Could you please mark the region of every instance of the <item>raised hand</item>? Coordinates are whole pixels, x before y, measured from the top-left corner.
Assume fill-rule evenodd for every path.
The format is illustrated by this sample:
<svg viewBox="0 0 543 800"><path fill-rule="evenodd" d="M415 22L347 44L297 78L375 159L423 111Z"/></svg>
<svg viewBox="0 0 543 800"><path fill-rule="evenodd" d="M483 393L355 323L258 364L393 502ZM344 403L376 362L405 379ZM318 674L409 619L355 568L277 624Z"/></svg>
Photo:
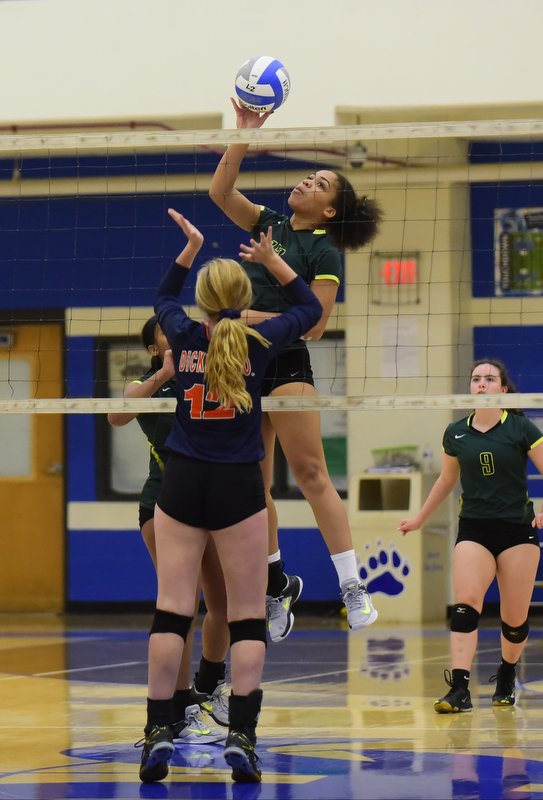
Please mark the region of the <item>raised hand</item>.
<svg viewBox="0 0 543 800"><path fill-rule="evenodd" d="M260 234L260 242L250 238L250 245L240 244L241 251L239 257L246 261L262 263L267 267L267 262L277 256L272 244L272 227L270 226L266 235L262 231Z"/></svg>
<svg viewBox="0 0 543 800"><path fill-rule="evenodd" d="M263 264L275 277L282 285L284 285L297 277L296 273L279 255L274 249L272 239L272 227L270 226L266 235L261 231L259 242L251 238L250 245L240 244L241 251L238 256L245 261L256 262Z"/></svg>
<svg viewBox="0 0 543 800"><path fill-rule="evenodd" d="M260 128L266 120L274 111L271 111L261 114L247 108L240 103L237 103L234 98L230 98L236 114L236 126L238 129L245 128Z"/></svg>
<svg viewBox="0 0 543 800"><path fill-rule="evenodd" d="M168 209L168 213L175 221L184 232L190 244L199 250L203 243L204 239L203 235L190 221L183 217L183 215L171 208Z"/></svg>

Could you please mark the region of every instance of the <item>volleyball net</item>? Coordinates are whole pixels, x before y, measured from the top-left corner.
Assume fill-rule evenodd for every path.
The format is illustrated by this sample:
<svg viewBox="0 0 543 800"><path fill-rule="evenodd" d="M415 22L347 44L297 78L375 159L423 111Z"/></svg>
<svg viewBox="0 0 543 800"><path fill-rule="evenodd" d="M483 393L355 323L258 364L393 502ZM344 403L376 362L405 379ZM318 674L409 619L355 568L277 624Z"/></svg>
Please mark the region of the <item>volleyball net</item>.
<svg viewBox="0 0 543 800"><path fill-rule="evenodd" d="M122 399L125 384L145 372L149 360L138 339L143 324L152 313L153 293L167 264L183 249L183 236L166 211L173 206L203 230L205 241L196 266L215 256L235 257L249 237L226 218L207 196L212 174L228 143L250 142L236 187L254 201L288 214L287 198L293 186L317 168L342 171L358 192L375 198L384 212L380 233L363 251L345 254L343 284L323 340L310 344L318 398L266 398L263 408L335 411L412 409L448 411L485 404L540 409L543 367L539 356L543 327L543 120L485 120L412 124L339 126L321 129L89 132L0 136L0 272L0 411L4 413L102 413L112 410L161 411L160 402ZM488 356L505 361L521 396L473 398L468 395L471 360ZM58 380L50 381L48 361L60 346L46 337L42 326L61 326L62 363ZM180 298L196 317L193 279ZM24 353L33 353L26 366Z"/></svg>

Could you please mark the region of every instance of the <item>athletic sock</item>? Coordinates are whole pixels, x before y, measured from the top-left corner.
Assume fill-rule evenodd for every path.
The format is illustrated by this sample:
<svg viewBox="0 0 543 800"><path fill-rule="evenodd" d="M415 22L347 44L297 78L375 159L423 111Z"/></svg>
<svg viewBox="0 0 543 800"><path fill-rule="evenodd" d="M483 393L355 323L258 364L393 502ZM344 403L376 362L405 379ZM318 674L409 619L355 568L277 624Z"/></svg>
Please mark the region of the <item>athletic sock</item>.
<svg viewBox="0 0 543 800"><path fill-rule="evenodd" d="M358 568L356 556L354 549L337 554L331 555L331 559L335 567L338 577L340 586L347 584L349 588L357 586L360 580L358 573Z"/></svg>
<svg viewBox="0 0 543 800"><path fill-rule="evenodd" d="M281 560L281 554L279 549L276 553L268 557L268 584L266 594L273 597L279 597L287 582L283 570L283 563Z"/></svg>
<svg viewBox="0 0 543 800"><path fill-rule="evenodd" d="M211 695L216 688L220 681L224 681L226 672L226 666L224 661L218 662L211 662L202 656L200 660L199 667L194 677L193 684L196 691L200 693Z"/></svg>
<svg viewBox="0 0 543 800"><path fill-rule="evenodd" d="M461 669L452 669L452 683L454 687L458 687L467 690L469 686L470 675L470 671L465 670Z"/></svg>
<svg viewBox="0 0 543 800"><path fill-rule="evenodd" d="M254 743L256 739L256 728L261 708L263 693L261 689L250 691L249 695L244 696L236 695L232 692L229 698L229 727L230 731L238 731L246 734L251 742Z"/></svg>
<svg viewBox="0 0 543 800"><path fill-rule="evenodd" d="M144 730L147 735L155 725L160 727L168 725L172 725L173 700L156 700L148 698L147 701L147 724Z"/></svg>
<svg viewBox="0 0 543 800"><path fill-rule="evenodd" d="M185 719L186 708L191 705L191 697L190 688L185 690L176 690L172 702L172 709L174 722L178 722Z"/></svg>
<svg viewBox="0 0 543 800"><path fill-rule="evenodd" d="M506 675L511 675L515 672L516 664L511 663L507 661L502 657L499 669L500 669L502 674Z"/></svg>

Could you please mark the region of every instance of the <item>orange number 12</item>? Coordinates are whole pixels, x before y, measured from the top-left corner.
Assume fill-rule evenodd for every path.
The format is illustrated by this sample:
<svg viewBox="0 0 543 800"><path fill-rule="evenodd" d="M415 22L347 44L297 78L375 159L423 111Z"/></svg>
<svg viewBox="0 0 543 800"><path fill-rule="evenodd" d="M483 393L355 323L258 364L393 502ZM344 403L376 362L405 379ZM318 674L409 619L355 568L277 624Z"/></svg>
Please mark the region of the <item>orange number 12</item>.
<svg viewBox="0 0 543 800"><path fill-rule="evenodd" d="M232 419L235 415L235 408L230 408L220 407L216 409L207 410L203 411L205 385L196 383L189 389L184 391L184 399L190 401L191 406L190 411L190 415L192 419ZM205 397L205 401L218 403L218 398L215 392L206 391Z"/></svg>

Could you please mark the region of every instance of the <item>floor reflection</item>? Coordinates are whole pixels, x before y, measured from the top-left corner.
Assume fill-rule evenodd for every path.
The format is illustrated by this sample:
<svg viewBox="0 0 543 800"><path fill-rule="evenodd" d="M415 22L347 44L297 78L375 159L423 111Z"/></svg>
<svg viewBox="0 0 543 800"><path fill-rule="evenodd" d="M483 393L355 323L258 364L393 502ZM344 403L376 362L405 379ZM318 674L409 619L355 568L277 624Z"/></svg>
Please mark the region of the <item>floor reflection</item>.
<svg viewBox="0 0 543 800"><path fill-rule="evenodd" d="M352 635L341 620L298 619L296 629L285 642L269 646L264 679L264 706L260 721L258 749L265 778L261 786L233 786L219 745L178 747L167 781L143 787L137 777L140 751L132 745L141 736L146 694L147 618L57 618L38 616L0 618L0 701L3 711L0 757L0 797L28 799L217 798L312 800L375 798L512 798L543 798L543 707L542 632L535 619L519 672L520 683L517 706L497 709L491 705L492 686L487 683L499 656L499 628L491 623L482 631L472 679L473 713L437 716L432 705L443 689L443 669L448 667L448 632L445 626L385 626ZM199 634L193 655L195 668L200 656Z"/></svg>

